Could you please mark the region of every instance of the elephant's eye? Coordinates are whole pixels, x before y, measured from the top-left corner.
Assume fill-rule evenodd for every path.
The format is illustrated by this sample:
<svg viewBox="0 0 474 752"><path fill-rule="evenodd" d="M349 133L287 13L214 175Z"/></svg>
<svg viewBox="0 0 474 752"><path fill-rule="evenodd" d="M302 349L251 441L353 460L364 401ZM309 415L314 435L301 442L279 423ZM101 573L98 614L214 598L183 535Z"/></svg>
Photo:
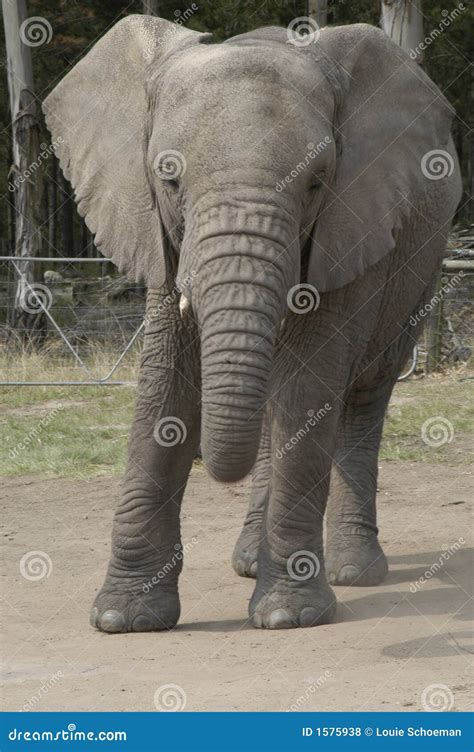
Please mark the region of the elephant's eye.
<svg viewBox="0 0 474 752"><path fill-rule="evenodd" d="M311 184L310 189L315 191L321 189L324 184L323 177L324 176L319 176L321 177L314 177L312 180Z"/></svg>
<svg viewBox="0 0 474 752"><path fill-rule="evenodd" d="M179 188L179 184L177 180L173 178L169 179L165 179L165 185L169 187L172 191L177 191Z"/></svg>

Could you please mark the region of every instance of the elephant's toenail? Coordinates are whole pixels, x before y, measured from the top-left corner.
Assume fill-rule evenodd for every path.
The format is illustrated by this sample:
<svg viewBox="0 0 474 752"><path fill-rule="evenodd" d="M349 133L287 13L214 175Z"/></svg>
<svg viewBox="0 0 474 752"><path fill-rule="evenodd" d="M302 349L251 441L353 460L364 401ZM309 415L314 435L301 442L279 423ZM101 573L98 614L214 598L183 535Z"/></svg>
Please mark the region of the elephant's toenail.
<svg viewBox="0 0 474 752"><path fill-rule="evenodd" d="M327 579L330 584L336 584L337 580L336 574L333 572L327 572Z"/></svg>
<svg viewBox="0 0 474 752"><path fill-rule="evenodd" d="M91 610L90 615L90 623L92 627L96 627L97 625L98 613L98 608L94 606Z"/></svg>
<svg viewBox="0 0 474 752"><path fill-rule="evenodd" d="M255 615L254 613L253 620L254 626L257 628L262 628L262 619L260 615L256 613Z"/></svg>
<svg viewBox="0 0 474 752"><path fill-rule="evenodd" d="M359 568L349 564L342 566L339 575L339 581L343 583L352 583L361 575Z"/></svg>
<svg viewBox="0 0 474 752"><path fill-rule="evenodd" d="M290 628L294 626L290 617L288 613L283 609L277 609L271 613L268 622L268 627L271 629L285 629Z"/></svg>
<svg viewBox="0 0 474 752"><path fill-rule="evenodd" d="M301 627L308 627L317 625L320 621L320 617L316 609L311 607L307 607L302 610L300 614L299 621Z"/></svg>
<svg viewBox="0 0 474 752"><path fill-rule="evenodd" d="M147 616L143 615L138 615L134 620L132 626L132 630L136 632L146 631L150 631L154 629L154 626L151 621Z"/></svg>
<svg viewBox="0 0 474 752"><path fill-rule="evenodd" d="M257 576L257 561L254 561L250 566L249 570L250 576L255 577Z"/></svg>
<svg viewBox="0 0 474 752"><path fill-rule="evenodd" d="M98 625L100 629L107 632L114 633L120 632L124 631L125 625L125 620L123 615L119 611L115 610L108 610L102 614Z"/></svg>

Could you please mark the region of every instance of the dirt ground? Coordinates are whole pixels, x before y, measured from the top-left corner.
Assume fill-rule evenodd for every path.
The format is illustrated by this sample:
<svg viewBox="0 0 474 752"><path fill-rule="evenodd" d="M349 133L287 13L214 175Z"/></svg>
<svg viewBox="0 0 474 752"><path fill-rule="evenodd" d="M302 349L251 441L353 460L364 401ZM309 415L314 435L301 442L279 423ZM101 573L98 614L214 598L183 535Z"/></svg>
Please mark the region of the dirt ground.
<svg viewBox="0 0 474 752"><path fill-rule="evenodd" d="M473 677L469 665L473 650L470 625L472 570L470 563L469 508L473 487L468 468L398 462L381 464L379 504L381 540L390 561L390 573L385 583L375 588L336 588L339 601L336 623L324 627L272 632L252 629L247 619L247 606L254 582L236 577L230 565L231 552L244 516L249 482L225 488L215 483L198 467L194 468L185 497L183 532L188 551L181 583L182 617L178 628L168 633L109 635L94 631L88 624L89 608L103 577L108 556L110 527L120 481L104 478L88 482L20 477L2 481L4 559L3 576L3 656L5 665L4 710L155 711L156 691L171 683L187 711L373 710L422 710L422 693L440 683L453 711L469 710ZM40 552L46 571L26 569L29 579L21 574L20 563L29 552ZM424 582L416 582L428 571Z"/></svg>

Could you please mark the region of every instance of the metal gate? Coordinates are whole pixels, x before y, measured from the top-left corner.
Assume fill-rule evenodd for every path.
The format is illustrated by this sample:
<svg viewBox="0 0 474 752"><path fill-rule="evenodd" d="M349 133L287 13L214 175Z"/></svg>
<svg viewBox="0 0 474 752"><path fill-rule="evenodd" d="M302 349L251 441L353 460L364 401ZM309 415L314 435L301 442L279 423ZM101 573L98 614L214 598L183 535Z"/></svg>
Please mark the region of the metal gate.
<svg viewBox="0 0 474 752"><path fill-rule="evenodd" d="M121 343L104 373L98 373L88 364L80 351L79 340L75 333L80 325L79 307L74 299L74 286L76 282L81 288L81 278L74 274L69 278L57 272L51 271L44 274L45 283L30 283L22 271L23 262L53 265L105 265L112 266L110 260L103 258L70 258L32 257L0 256L0 268L7 263L7 274L0 274L0 282L2 286L2 297L5 301L5 314L0 310L3 321L5 351L9 350L7 342L13 333L7 324L14 300L12 290L18 291L18 281L21 280L21 289L20 306L29 313L44 313L48 323L48 340L52 340L51 335L63 344L65 351L85 378L70 380L25 380L0 378L0 385L18 386L49 385L131 385L136 381L115 379L113 377L143 332L144 324L145 303L144 297L141 306L138 297L127 327L131 332L123 332L117 317L115 319L121 334ZM63 284L72 289L71 299L62 306L55 305L57 290ZM68 311L69 317L76 320L76 326L65 327L58 319L57 310ZM91 278L91 283L95 280L100 288L100 280L104 280L112 286L121 280L109 275ZM86 309L89 322L96 306L81 306ZM113 308L107 303L107 311L112 311L110 319L113 324L114 317ZM114 332L111 328L109 342L114 340ZM142 289L137 285L128 284L129 288ZM102 303L101 311L106 310ZM81 331L85 332L84 326Z"/></svg>

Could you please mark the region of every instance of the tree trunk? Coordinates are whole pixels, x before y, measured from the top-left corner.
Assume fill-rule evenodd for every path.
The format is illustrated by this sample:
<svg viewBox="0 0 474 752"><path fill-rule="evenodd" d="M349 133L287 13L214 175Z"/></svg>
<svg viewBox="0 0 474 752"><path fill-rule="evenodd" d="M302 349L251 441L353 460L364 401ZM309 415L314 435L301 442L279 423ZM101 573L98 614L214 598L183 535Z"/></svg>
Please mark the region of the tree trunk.
<svg viewBox="0 0 474 752"><path fill-rule="evenodd" d="M48 236L49 246L48 255L55 255L55 251L57 250L58 236L57 229L57 184L58 178L57 159L53 153L50 157L50 177L48 195Z"/></svg>
<svg viewBox="0 0 474 752"><path fill-rule="evenodd" d="M75 253L74 244L74 229L73 225L74 219L74 208L72 200L72 189L70 183L66 179L61 170L59 184L60 188L59 207L61 227L61 255L68 257L74 257Z"/></svg>
<svg viewBox="0 0 474 752"><path fill-rule="evenodd" d="M13 312L10 321L11 325L20 330L25 340L36 341L44 336L46 323L45 315L35 288L41 277L41 270L38 263L20 260L24 257L41 255L42 245L39 219L41 215L42 187L39 129L36 104L34 99L31 48L23 43L20 33L21 26L28 16L24 0L13 2L2 0L7 58L8 81L12 126L12 164L10 172L10 189L15 205L15 232L14 253L19 260L16 264L18 279Z"/></svg>
<svg viewBox="0 0 474 752"><path fill-rule="evenodd" d="M328 0L308 0L308 16L314 19L319 27L323 27L327 25L328 5Z"/></svg>
<svg viewBox="0 0 474 752"><path fill-rule="evenodd" d="M423 25L422 0L382 0L381 5L381 27L389 37L409 53L412 58L421 64L423 60L423 53L420 48L420 44L423 40Z"/></svg>
<svg viewBox="0 0 474 752"><path fill-rule="evenodd" d="M159 16L159 0L143 0L143 14L150 15Z"/></svg>

